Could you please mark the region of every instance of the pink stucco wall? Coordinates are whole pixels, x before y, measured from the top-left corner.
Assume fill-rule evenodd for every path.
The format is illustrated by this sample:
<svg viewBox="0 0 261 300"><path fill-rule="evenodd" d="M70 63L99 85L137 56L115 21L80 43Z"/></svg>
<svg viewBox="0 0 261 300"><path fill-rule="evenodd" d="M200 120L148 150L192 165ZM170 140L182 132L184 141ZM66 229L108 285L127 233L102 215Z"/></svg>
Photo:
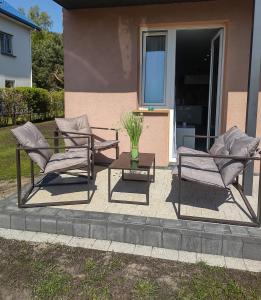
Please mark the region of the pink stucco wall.
<svg viewBox="0 0 261 300"><path fill-rule="evenodd" d="M250 43L252 0L215 0L217 1L131 7L112 8L64 11L65 66L66 116L77 116L86 112L93 126L120 127L121 113L137 109L139 96L139 31L141 26L171 26L179 28L198 26L196 27L215 26L225 26L226 36L224 80L222 111L222 130L237 123L244 130L247 84ZM157 165L167 165L169 160L168 156L169 140L169 114L145 115L145 128L141 142L141 151L152 151L157 153ZM121 142L121 152L129 149L128 137L122 132L120 136ZM261 135L261 120L259 120L258 134Z"/></svg>

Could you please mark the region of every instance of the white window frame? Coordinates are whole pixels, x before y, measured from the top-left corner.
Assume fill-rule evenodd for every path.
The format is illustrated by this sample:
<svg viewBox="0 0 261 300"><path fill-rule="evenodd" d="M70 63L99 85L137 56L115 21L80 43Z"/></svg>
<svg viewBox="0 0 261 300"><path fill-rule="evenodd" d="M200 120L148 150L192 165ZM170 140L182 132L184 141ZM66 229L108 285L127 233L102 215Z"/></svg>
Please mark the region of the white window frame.
<svg viewBox="0 0 261 300"><path fill-rule="evenodd" d="M140 84L141 90L140 88L141 94L141 105L145 107L153 106L154 107L166 107L166 94L167 96L166 87L167 80L168 52L168 30L142 30L141 33L141 69L141 80ZM165 63L164 68L165 72L164 77L164 97L163 95L164 101L162 102L146 103L144 98L145 96L145 88L146 66L146 38L149 36L165 36Z"/></svg>

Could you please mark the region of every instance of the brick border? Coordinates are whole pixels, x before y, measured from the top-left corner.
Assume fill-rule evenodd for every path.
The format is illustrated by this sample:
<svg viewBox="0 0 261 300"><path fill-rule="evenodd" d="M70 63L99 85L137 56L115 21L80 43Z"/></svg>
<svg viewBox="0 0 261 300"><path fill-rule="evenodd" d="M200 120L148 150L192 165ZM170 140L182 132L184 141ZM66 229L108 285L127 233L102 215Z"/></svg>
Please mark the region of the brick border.
<svg viewBox="0 0 261 300"><path fill-rule="evenodd" d="M202 253L235 257L257 260L261 260L261 228L254 228L199 222L191 221L175 220L107 213L78 211L63 209L55 207L18 209L16 205L16 198L13 196L0 201L0 228L23 230L67 235L72 236L115 241L156 247Z"/></svg>

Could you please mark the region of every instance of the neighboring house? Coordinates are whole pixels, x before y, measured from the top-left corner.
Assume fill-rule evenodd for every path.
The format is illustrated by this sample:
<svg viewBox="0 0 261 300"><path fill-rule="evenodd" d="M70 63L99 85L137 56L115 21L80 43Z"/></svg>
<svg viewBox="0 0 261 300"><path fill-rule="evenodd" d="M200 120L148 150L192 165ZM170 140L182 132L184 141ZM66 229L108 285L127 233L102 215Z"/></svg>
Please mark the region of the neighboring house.
<svg viewBox="0 0 261 300"><path fill-rule="evenodd" d="M217 135L235 124L252 135L261 135L261 104L257 114L261 51L261 0L209 0L201 1L177 0L171 1L151 0L103 1L77 0L54 0L63 6L65 63L65 111L67 118L87 114L92 126L118 127L123 113L127 111L138 112L153 106L154 111L144 111L145 126L139 149L144 152L155 152L158 165L165 166L176 160L176 149L182 142L184 135L202 134ZM200 149L206 148L206 144L200 139L189 138L184 142L188 145ZM121 133L121 151L129 151L129 142L127 136ZM249 99L247 98L249 70L251 70ZM259 18L253 18L254 2L256 3L256 15L260 14ZM252 24L256 24L252 42L251 38ZM252 69L248 67L252 56ZM246 123L246 112L248 112L248 122Z"/></svg>
<svg viewBox="0 0 261 300"><path fill-rule="evenodd" d="M0 87L7 87L32 86L32 66L31 43L31 30L39 30L39 27L10 5L4 0L0 0Z"/></svg>

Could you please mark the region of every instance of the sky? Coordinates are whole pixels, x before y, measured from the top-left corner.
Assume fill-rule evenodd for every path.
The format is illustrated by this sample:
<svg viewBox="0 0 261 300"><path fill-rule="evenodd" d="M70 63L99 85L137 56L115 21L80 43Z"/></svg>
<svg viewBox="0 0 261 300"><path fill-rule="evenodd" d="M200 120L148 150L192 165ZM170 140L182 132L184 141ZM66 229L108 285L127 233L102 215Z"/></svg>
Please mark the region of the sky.
<svg viewBox="0 0 261 300"><path fill-rule="evenodd" d="M52 0L6 0L9 4L16 8L24 7L23 8L25 9L26 13L30 7L35 5L39 6L41 10L46 12L51 16L53 23L52 31L61 33L63 31L62 24L62 8Z"/></svg>

